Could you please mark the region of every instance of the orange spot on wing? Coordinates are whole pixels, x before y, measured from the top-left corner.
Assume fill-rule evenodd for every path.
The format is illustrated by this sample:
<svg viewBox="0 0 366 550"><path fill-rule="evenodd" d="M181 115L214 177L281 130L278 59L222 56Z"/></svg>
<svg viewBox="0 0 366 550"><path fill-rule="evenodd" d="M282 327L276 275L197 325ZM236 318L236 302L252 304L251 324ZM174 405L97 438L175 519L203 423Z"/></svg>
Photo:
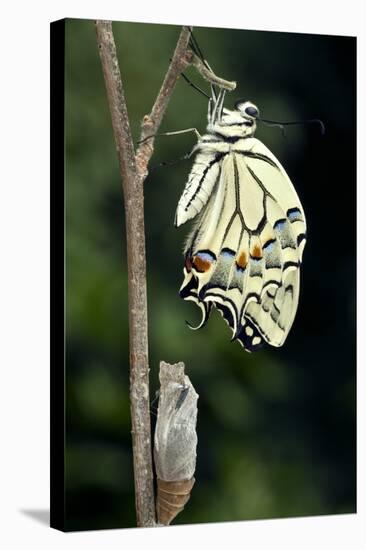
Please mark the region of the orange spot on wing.
<svg viewBox="0 0 366 550"><path fill-rule="evenodd" d="M247 254L243 251L242 251L236 261L237 265L242 269L244 269L246 266L248 262Z"/></svg>
<svg viewBox="0 0 366 550"><path fill-rule="evenodd" d="M212 262L208 260L202 258L198 256L195 256L192 263L193 267L199 272L205 272L209 270L211 266Z"/></svg>
<svg viewBox="0 0 366 550"><path fill-rule="evenodd" d="M255 244L252 252L251 253L252 257L258 259L262 258L262 254L263 255L261 246L259 244Z"/></svg>

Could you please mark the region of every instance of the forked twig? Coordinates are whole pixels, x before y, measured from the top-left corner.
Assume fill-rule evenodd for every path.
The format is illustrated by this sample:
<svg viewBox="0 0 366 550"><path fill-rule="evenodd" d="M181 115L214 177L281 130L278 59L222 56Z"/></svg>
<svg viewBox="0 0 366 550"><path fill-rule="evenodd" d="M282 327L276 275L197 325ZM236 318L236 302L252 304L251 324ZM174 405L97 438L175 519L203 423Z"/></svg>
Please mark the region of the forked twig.
<svg viewBox="0 0 366 550"><path fill-rule="evenodd" d="M147 167L153 153L154 138L146 140L146 137L157 133L176 83L182 71L192 62L205 79L224 88L227 84L199 63L188 47L191 30L188 26L182 28L174 53L159 93L150 114L144 117L141 130L141 142L135 155L124 92L111 21L96 21L97 39L118 156L123 190L126 224L129 312L130 380L130 395L136 510L137 526L156 526L153 479L149 392L149 377L147 313L145 232L144 224L143 185L148 172Z"/></svg>

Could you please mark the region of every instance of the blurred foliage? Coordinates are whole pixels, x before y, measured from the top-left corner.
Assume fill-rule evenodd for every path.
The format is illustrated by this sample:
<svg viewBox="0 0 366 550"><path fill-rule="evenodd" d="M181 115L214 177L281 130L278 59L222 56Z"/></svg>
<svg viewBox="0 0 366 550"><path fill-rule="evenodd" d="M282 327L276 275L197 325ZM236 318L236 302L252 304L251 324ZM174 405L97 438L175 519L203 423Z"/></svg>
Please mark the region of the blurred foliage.
<svg viewBox="0 0 366 550"><path fill-rule="evenodd" d="M173 228L175 207L188 175L190 160L152 170L145 187L151 382L151 397L158 387L158 360L183 361L199 395L197 480L189 504L175 523L191 523L355 512L355 38L202 28L196 28L196 36L216 74L238 81L237 91L226 97L229 108L239 96L253 100L265 117L278 120L300 120L319 116L327 126L325 137L314 127L304 125L288 127L285 139L277 128L259 127L257 134L284 164L297 189L307 214L310 237L304 255L300 302L297 318L284 347L248 354L236 343L230 343L230 331L219 315L214 315L203 331L189 332L184 319L198 320L198 309L180 299L177 293L182 280L182 244L189 227ZM132 526L135 522L128 388L129 380L127 277L122 193L114 141L92 21L68 20L66 26L66 294L67 361L66 370L67 426L66 443L67 527L72 530ZM175 26L115 22L114 28L134 139L138 140L140 120L150 109L163 78L180 29ZM160 130L176 130L194 126L202 132L205 128L207 101L180 78ZM191 149L196 139L191 134L158 138L152 165L180 158ZM191 67L186 74L202 87L206 86Z"/></svg>

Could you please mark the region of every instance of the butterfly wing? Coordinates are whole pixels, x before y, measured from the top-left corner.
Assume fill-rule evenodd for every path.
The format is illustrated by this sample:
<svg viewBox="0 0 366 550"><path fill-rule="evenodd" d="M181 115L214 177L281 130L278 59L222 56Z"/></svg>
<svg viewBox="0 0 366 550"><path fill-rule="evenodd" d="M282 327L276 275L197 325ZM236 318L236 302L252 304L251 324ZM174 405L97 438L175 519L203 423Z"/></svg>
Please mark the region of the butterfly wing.
<svg viewBox="0 0 366 550"><path fill-rule="evenodd" d="M306 221L304 211L298 196L294 187L286 172L278 160L268 148L259 140L255 138L249 138L242 142L243 145L238 147L238 153L244 155L245 161L248 168L255 179L265 188L266 192L272 199L273 203L268 205L268 220L273 226L281 219L288 221L292 230L283 232L283 237L290 235L295 239L299 261L301 262L306 240Z"/></svg>
<svg viewBox="0 0 366 550"><path fill-rule="evenodd" d="M223 155L218 163L217 179L212 185L210 194L186 243L185 256L184 281L180 291L182 298L196 302L202 310L202 320L198 328L206 323L213 305L219 310L233 331L233 339L237 339L249 352L258 349L264 341L275 346L282 345L291 327L297 309L299 290L299 268L306 235L305 217L298 197L285 171L269 150L258 140L249 137L236 151Z"/></svg>

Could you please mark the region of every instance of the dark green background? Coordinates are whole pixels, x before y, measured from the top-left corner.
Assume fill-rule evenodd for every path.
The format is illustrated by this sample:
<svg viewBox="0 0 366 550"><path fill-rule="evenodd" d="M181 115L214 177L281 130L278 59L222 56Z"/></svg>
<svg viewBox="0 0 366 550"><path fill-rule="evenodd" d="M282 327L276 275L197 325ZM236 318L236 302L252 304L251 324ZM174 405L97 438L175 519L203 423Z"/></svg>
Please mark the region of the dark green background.
<svg viewBox="0 0 366 550"><path fill-rule="evenodd" d="M263 117L285 121L320 117L327 127L323 137L315 126L288 126L285 139L277 128L258 127L257 135L283 163L301 198L308 220L308 243L305 250L299 308L295 323L283 348L249 354L230 340L231 332L216 311L203 331L191 332L184 320L197 321L200 311L177 296L182 280L182 246L189 227L173 228L175 208L189 172L191 160L153 170L146 182L145 193L149 318L149 339L152 397L157 387L159 360L183 361L199 396L197 481L188 506L174 523L209 522L355 512L355 54L355 38L219 29L195 28L196 37L215 73L238 82L237 90L227 96L226 106L232 107L236 98L246 97L258 105ZM127 278L123 203L118 166L93 21L68 20L66 24L66 346L67 453L66 458L66 527L73 530L133 526L135 522L128 388L129 380ZM162 81L179 33L179 26L117 23L113 24L134 138L138 140L140 120L148 113ZM194 126L204 132L208 102L181 79L178 83L160 131L172 131ZM190 151L195 141L194 134L158 138L152 164L176 159ZM191 67L186 73L207 91L207 86Z"/></svg>

